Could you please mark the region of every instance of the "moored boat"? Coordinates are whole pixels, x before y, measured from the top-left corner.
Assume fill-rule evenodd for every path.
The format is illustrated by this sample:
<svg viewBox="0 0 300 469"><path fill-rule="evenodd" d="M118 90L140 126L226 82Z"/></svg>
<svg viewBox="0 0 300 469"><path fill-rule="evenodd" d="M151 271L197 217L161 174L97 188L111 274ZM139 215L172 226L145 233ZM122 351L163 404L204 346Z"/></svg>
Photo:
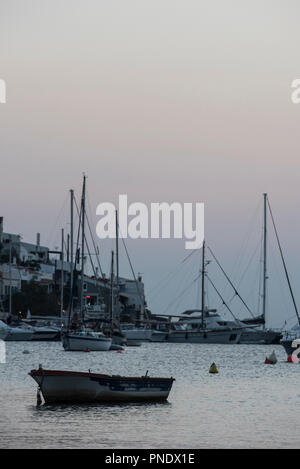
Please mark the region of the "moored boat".
<svg viewBox="0 0 300 469"><path fill-rule="evenodd" d="M135 325L134 324L130 324L122 323L121 325L122 331L126 338L127 345L130 346L140 346L142 342L149 342L151 339L152 334L152 330L148 328L139 327L135 327Z"/></svg>
<svg viewBox="0 0 300 469"><path fill-rule="evenodd" d="M32 370L29 374L38 384L44 398L46 404L55 403L81 403L114 402L165 401L168 397L175 379L173 378L162 378L150 377L147 375L140 377L127 377L116 375L110 375L69 371L45 370L41 367L37 370Z"/></svg>
<svg viewBox="0 0 300 469"><path fill-rule="evenodd" d="M112 338L105 336L102 332L85 331L77 332L68 332L62 334L62 341L65 351L87 351L85 350L94 351L106 351L110 350L112 343Z"/></svg>
<svg viewBox="0 0 300 469"><path fill-rule="evenodd" d="M28 341L32 340L33 334L33 332L29 330L24 329L21 327L11 327L2 321L0 321L0 337L2 340L9 341Z"/></svg>

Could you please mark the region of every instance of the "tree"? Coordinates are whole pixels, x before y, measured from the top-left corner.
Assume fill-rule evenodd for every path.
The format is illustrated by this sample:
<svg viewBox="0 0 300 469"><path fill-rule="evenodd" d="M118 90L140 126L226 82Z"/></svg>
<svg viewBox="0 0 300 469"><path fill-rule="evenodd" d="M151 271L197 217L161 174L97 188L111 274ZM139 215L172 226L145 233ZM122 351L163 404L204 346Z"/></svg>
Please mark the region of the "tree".
<svg viewBox="0 0 300 469"><path fill-rule="evenodd" d="M47 286L42 285L37 282L33 280L32 281L24 283L20 292L14 293L12 296L12 312L15 314L21 312L25 315L29 308L31 314L42 315L59 315L59 307L57 297L55 293L48 293ZM8 310L8 299L5 303L6 310Z"/></svg>

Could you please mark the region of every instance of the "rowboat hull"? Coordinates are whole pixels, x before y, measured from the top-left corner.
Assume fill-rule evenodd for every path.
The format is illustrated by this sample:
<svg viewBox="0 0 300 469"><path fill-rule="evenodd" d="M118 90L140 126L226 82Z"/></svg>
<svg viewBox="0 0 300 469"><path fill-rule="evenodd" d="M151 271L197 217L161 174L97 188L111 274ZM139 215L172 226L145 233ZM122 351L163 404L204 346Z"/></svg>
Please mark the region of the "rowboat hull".
<svg viewBox="0 0 300 469"><path fill-rule="evenodd" d="M43 395L46 404L55 403L86 403L109 402L129 402L152 401L167 401L174 379L171 378L131 377L111 376L98 374L62 371L57 371L38 369L40 370L32 370L29 374L38 384Z"/></svg>

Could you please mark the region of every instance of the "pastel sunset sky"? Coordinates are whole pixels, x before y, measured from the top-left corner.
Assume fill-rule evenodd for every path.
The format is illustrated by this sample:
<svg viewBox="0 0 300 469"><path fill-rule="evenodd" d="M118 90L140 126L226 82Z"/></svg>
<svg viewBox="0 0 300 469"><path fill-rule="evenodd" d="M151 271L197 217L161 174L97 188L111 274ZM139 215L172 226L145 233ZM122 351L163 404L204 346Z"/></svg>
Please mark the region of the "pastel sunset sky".
<svg viewBox="0 0 300 469"><path fill-rule="evenodd" d="M300 305L299 245L300 235L299 205L300 157L300 106L291 102L291 81L300 77L299 30L300 5L298 0L94 0L0 0L0 77L7 83L7 104L0 104L1 213L5 218L5 232L22 233L25 241L34 241L36 233L40 231L42 243L52 248L59 245L61 226L68 230L68 190L74 188L79 199L83 171L87 174L89 208L92 225L96 226L96 207L101 201L116 202L119 194L127 194L130 202L204 202L206 239L255 311L258 304L259 243L262 225L262 193L268 192L297 299ZM154 312L161 313L194 278L199 268L200 255L196 253L169 282L161 283L190 252L184 250L184 240L128 240L128 246L136 272L143 273L149 305ZM296 322L294 312L284 280L278 252L270 226L268 316L271 325L278 326L291 317L291 325ZM197 304L197 283L191 290L169 308L167 312L176 314ZM112 241L99 242L104 267L107 272ZM216 284L228 300L232 295L222 277L215 272ZM123 252L121 256L121 274L131 275ZM212 307L221 303L211 290L207 299ZM231 307L241 318L248 314L235 302ZM216 268L211 262L211 277Z"/></svg>

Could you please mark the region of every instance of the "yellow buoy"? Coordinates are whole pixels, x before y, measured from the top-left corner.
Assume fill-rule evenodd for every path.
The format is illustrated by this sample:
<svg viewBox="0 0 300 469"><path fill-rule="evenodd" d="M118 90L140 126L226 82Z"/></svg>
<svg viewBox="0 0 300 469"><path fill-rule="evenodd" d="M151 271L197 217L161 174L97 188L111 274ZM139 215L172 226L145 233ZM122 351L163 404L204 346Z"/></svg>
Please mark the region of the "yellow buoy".
<svg viewBox="0 0 300 469"><path fill-rule="evenodd" d="M215 363L212 363L212 364L209 370L209 373L213 374L217 374L218 372L218 370Z"/></svg>

